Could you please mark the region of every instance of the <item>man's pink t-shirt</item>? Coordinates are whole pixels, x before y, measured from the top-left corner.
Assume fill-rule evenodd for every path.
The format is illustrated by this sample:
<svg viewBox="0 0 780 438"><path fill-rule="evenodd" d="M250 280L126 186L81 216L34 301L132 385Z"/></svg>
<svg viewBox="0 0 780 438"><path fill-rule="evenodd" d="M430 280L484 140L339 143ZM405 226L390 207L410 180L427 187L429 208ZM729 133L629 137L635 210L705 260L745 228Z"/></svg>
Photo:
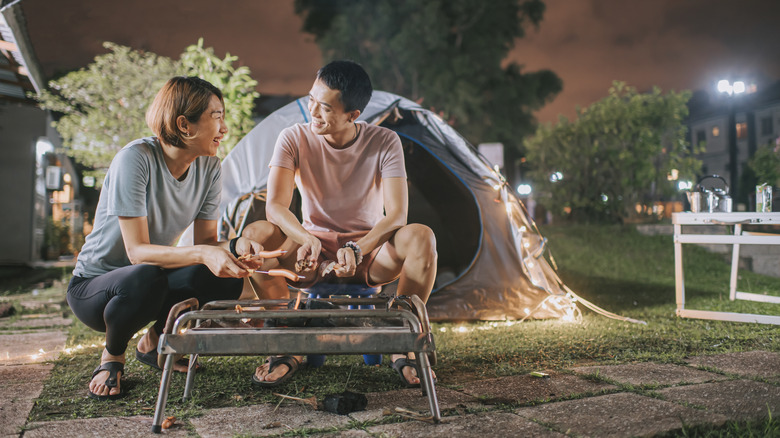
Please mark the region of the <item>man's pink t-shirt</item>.
<svg viewBox="0 0 780 438"><path fill-rule="evenodd" d="M295 171L295 182L301 194L302 202L303 227L310 231L356 232L370 230L385 216L381 182L383 178L406 177L403 150L399 137L394 131L359 121L360 132L354 144L344 149L336 149L329 145L322 136L312 133L309 124L297 124L282 131L277 140L269 167L279 166Z"/></svg>

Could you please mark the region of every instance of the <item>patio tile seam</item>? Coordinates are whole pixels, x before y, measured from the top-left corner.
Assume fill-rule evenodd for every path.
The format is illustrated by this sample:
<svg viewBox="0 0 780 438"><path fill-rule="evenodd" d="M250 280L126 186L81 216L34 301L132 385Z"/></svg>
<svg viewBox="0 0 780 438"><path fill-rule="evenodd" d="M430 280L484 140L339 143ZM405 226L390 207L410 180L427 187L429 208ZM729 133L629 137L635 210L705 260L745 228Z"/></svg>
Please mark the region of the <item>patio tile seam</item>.
<svg viewBox="0 0 780 438"><path fill-rule="evenodd" d="M775 386L780 386L780 373L769 377L747 374L740 374L724 371L707 366L697 366L698 369L709 372L721 375L729 379L722 381L746 380L750 380L762 383L771 384ZM712 383L712 381L708 382L700 382L703 383Z"/></svg>

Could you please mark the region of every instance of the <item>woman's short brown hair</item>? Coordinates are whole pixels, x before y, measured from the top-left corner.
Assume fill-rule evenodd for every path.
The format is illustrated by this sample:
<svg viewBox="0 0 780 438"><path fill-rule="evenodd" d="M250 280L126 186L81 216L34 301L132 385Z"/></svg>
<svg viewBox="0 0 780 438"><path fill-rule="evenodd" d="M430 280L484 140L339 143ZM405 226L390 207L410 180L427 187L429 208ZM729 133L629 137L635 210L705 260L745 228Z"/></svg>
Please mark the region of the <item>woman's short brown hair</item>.
<svg viewBox="0 0 780 438"><path fill-rule="evenodd" d="M224 107L224 101L221 91L209 82L197 77L180 77L169 79L158 93L146 113L146 123L155 135L163 142L176 147L184 147L184 137L182 132L178 129L176 120L182 114L189 122L196 123L209 105L212 95L216 95Z"/></svg>

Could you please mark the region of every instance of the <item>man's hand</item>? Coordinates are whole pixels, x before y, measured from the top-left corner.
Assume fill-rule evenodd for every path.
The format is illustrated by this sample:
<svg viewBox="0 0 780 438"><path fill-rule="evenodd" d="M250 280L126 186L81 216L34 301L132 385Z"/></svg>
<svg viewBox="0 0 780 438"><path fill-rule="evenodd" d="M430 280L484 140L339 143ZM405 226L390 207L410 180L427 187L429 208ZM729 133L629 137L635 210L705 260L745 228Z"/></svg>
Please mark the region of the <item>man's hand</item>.
<svg viewBox="0 0 780 438"><path fill-rule="evenodd" d="M340 248L337 253L337 264L334 266L333 271L337 277L351 277L355 275L357 265L356 263L354 251L350 248Z"/></svg>
<svg viewBox="0 0 780 438"><path fill-rule="evenodd" d="M312 271L316 269L319 256L321 252L322 245L320 240L309 233L304 243L300 247L297 252L296 270L299 272L308 271Z"/></svg>

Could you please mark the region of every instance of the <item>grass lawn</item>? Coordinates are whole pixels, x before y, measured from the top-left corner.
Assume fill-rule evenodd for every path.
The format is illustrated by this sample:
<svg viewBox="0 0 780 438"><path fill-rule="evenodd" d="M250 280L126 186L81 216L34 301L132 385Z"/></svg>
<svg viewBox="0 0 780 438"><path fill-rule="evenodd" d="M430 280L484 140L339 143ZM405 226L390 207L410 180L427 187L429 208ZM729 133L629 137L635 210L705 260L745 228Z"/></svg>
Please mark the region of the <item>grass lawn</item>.
<svg viewBox="0 0 780 438"><path fill-rule="evenodd" d="M439 362L436 368L439 384L454 389L471 380L522 374L535 370L553 370L585 364L616 364L637 361L681 363L689 356L753 350L780 351L780 326L683 319L675 315L674 260L672 236L642 236L631 227L611 226L555 226L542 228L563 280L577 294L611 312L645 321L646 325L626 323L601 316L583 308L580 323L567 323L555 320L531 321L510 325L482 322L464 324L434 323ZM68 342L70 348L83 347L60 357L31 415L33 421L96 416L139 414L152 415L161 373L140 364L133 356L134 344L128 349L127 380L125 386L131 395L115 403L94 402L86 398L86 387L92 371L97 364L103 337L77 322L72 326ZM255 391L250 384L250 375L262 359L258 357L229 357L225 358L203 358L204 369L197 378L192 400L182 403L184 375L174 376L167 412L180 418L197 415L201 408L239 406L279 400L268 391ZM686 268L687 308L780 315L780 305L728 300L729 263L724 257L691 245L684 245ZM396 375L388 366L374 367L361 366L361 357L334 357L322 368L301 370L291 382L274 391L303 397L320 396L347 388L363 392L397 389L399 385ZM741 271L739 291L780 295L780 279ZM703 432L691 431L692 436L727 436ZM776 419L767 423L776 433L779 428Z"/></svg>

